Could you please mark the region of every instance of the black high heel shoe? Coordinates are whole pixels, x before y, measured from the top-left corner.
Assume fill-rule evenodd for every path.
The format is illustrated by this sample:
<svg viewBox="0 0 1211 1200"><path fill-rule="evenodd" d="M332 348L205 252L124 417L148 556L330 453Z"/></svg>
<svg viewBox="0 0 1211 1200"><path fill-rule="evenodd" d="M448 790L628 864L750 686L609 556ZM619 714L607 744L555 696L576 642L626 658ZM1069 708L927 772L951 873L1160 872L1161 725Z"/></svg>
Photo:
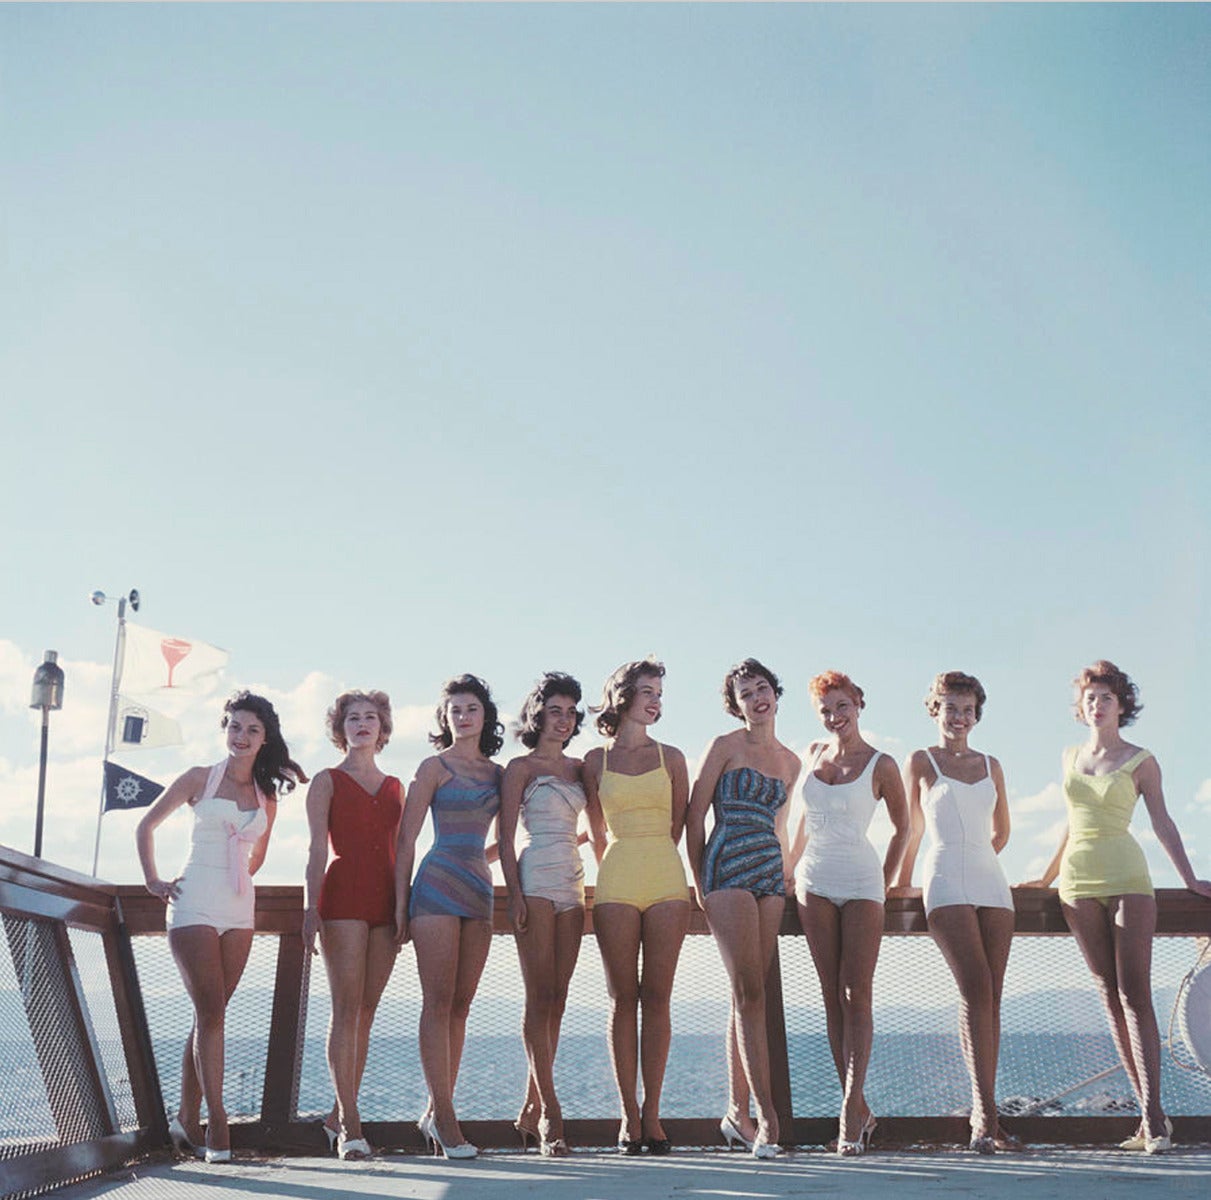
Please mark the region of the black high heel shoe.
<svg viewBox="0 0 1211 1200"><path fill-rule="evenodd" d="M644 1146L643 1138L630 1139L627 1135L625 1123L620 1129L617 1145L618 1153L630 1156L637 1156L641 1154Z"/></svg>
<svg viewBox="0 0 1211 1200"><path fill-rule="evenodd" d="M653 1138L649 1137L643 1139L643 1145L647 1150L649 1154L656 1156L665 1156L671 1153L672 1144L670 1139L666 1137L662 1138Z"/></svg>

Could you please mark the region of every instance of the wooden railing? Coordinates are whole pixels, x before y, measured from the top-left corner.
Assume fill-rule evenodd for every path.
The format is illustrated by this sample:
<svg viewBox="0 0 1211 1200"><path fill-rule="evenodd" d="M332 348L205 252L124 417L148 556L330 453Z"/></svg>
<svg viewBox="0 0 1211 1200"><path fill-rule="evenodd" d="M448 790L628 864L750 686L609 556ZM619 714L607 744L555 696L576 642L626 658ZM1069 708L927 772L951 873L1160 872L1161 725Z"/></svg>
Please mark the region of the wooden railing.
<svg viewBox="0 0 1211 1200"><path fill-rule="evenodd" d="M139 886L107 884L0 847L0 910L55 1128L27 1145L0 1144L0 1197L9 1197L100 1171L168 1147L164 1107L130 939L164 935L164 905ZM275 980L259 1117L231 1124L234 1147L281 1153L319 1153L328 1148L316 1121L297 1118L298 1088L310 971L301 936L302 896L300 887L257 887L256 933L277 938ZM69 927L101 935L139 1128L122 1130L74 960ZM781 962L776 957L767 982L769 1042L776 1102L787 1144L819 1144L836 1135L836 1118L794 1117L783 1002ZM1114 1142L1131 1132L1135 1117L1100 1116L1018 1117L1011 1125L1026 1142ZM883 1144L964 1141L967 1122L959 1116L881 1117L879 1138ZM1211 904L1181 888L1157 892L1160 935L1211 935ZM1068 936L1055 892L1015 888L1016 936ZM920 894L894 894L886 904L886 935L915 937L927 933ZM368 1137L378 1146L420 1151L423 1147L413 1122L401 1119L366 1123ZM718 1141L717 1115L665 1120L667 1133L679 1145L711 1145ZM580 1146L609 1146L617 1136L618 1117L604 1113L599 1118L567 1121L568 1140ZM463 1121L465 1134L485 1148L517 1145L510 1121ZM1176 1136L1184 1142L1211 1140L1211 1116L1175 1116ZM509 934L503 889L497 889L493 932ZM801 937L793 903L788 903L781 934ZM690 935L709 934L702 911L694 909ZM592 934L591 888L585 931Z"/></svg>
<svg viewBox="0 0 1211 1200"><path fill-rule="evenodd" d="M45 1084L46 1098L54 1128L27 1144L0 1144L0 1194L10 1196L98 1173L166 1147L168 1138L165 1112L132 952L116 888L0 846L0 914L33 1049ZM72 928L101 936L138 1128L123 1131L68 932Z"/></svg>

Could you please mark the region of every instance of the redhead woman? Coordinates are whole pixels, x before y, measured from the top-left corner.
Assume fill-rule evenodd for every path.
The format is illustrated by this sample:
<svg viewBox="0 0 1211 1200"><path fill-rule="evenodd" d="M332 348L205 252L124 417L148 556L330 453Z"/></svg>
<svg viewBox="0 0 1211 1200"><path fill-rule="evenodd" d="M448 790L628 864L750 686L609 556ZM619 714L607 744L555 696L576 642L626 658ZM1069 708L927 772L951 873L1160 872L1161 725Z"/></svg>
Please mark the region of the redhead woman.
<svg viewBox="0 0 1211 1200"><path fill-rule="evenodd" d="M205 1157L207 1162L227 1162L231 1157L228 1122L223 1096L225 1011L249 957L255 920L255 893L250 879L263 864L276 812L277 794L308 780L301 767L292 761L271 702L244 690L227 701L221 724L226 732L227 757L216 765L192 767L169 786L138 824L136 844L148 891L168 903L166 921L169 945L194 1009L194 1021L184 1050L181 1105L170 1123L170 1134L177 1149ZM172 880L161 879L155 862L154 834L168 816L187 805L194 817L189 854L181 874ZM201 1148L200 1108L204 1099L207 1112L205 1148Z"/></svg>
<svg viewBox="0 0 1211 1200"><path fill-rule="evenodd" d="M777 934L785 910L786 882L791 872L785 805L800 771L799 758L775 738L775 719L782 688L775 674L753 657L733 666L723 680L724 709L744 723L744 728L716 738L708 750L692 792L686 830L688 852L700 900L731 981L732 999L727 1038L730 1104L719 1130L730 1146L738 1140L760 1159L778 1154L779 1127L772 1096L765 1014L765 981L774 956ZM705 835L706 814L713 806L715 822L708 840ZM757 1121L750 1114L750 1097L756 1101Z"/></svg>
<svg viewBox="0 0 1211 1200"><path fill-rule="evenodd" d="M864 704L864 692L844 673L830 670L811 679L808 690L828 737L809 746L792 851L797 863L795 886L800 919L820 981L830 1045L844 1095L836 1152L850 1157L864 1153L877 1123L863 1095L873 1036L872 985L883 931L885 891L893 881L907 841L909 820L902 782L895 761L864 741L858 724ZM882 866L866 832L879 801L885 804L894 829Z"/></svg>
<svg viewBox="0 0 1211 1200"><path fill-rule="evenodd" d="M1088 739L1064 753L1063 766L1068 825L1060 847L1043 877L1027 886L1049 886L1058 874L1061 906L1068 925L1097 984L1119 1057L1133 1088L1142 1116L1137 1132L1120 1147L1154 1154L1170 1150L1172 1127L1161 1106L1160 1085L1161 1045L1151 992L1151 954L1157 914L1154 893L1143 851L1128 830L1137 799L1142 795L1154 833L1189 890L1211 899L1211 883L1195 876L1177 828L1165 805L1159 764L1149 751L1124 740L1121 730L1132 723L1142 708L1135 683L1112 662L1101 660L1085 668L1074 681L1076 718L1088 727Z"/></svg>
<svg viewBox="0 0 1211 1200"><path fill-rule="evenodd" d="M340 694L327 714L328 737L345 756L336 767L317 773L306 796L311 845L306 872L306 904L302 934L312 954L318 932L333 1001L327 1041L327 1059L337 1101L323 1125L331 1146L335 1142L341 1159L367 1158L372 1151L362 1132L357 1096L365 1066L372 1021L399 952L395 937L394 859L403 801L400 780L379 770L375 756L389 741L392 728L390 700L381 690ZM325 873L330 842L334 857Z"/></svg>
<svg viewBox="0 0 1211 1200"><path fill-rule="evenodd" d="M423 997L419 1031L420 1055L430 1095L429 1108L417 1124L424 1138L450 1158L473 1158L478 1150L463 1138L452 1101L461 1059L467 1017L490 947L493 891L484 844L499 812L502 769L490 760L503 746L503 727L486 683L467 673L445 683L436 712L438 732L429 739L440 751L422 762L409 788L396 859L396 936L400 944L413 941ZM417 838L431 810L435 835L434 844L412 877Z"/></svg>
<svg viewBox="0 0 1211 1200"><path fill-rule="evenodd" d="M961 995L960 1036L972 1088L971 1149L984 1154L1015 1144L999 1130L995 1094L1000 1037L1001 992L1014 930L1014 904L997 856L1009 840L1010 822L1003 770L996 759L970 748L969 736L982 715L987 694L977 678L957 671L937 675L924 702L938 729L938 744L909 755L903 776L909 801L912 833L900 871L899 885L911 888L913 867L925 827L930 828L931 844L923 866L924 903L929 930L955 978Z"/></svg>
<svg viewBox="0 0 1211 1200"><path fill-rule="evenodd" d="M578 681L566 674L552 671L541 678L523 703L516 736L531 752L508 763L502 784L500 826L500 860L509 894L509 910L526 990L523 1031L529 1065L527 1096L515 1126L523 1141L535 1137L544 1156L566 1156L569 1152L563 1130L562 1113L554 1089L553 1064L570 981L578 957L584 926L584 872L579 850L578 824L587 803L582 781L583 763L564 752L580 729L584 715L579 706L582 694ZM525 843L518 859L514 842L520 821Z"/></svg>
<svg viewBox="0 0 1211 1200"><path fill-rule="evenodd" d="M650 731L661 715L664 665L651 659L623 664L606 681L595 723L608 742L586 755L583 775L591 836L599 864L593 908L594 926L610 994L609 1045L623 1115L618 1144L621 1153L664 1155L672 1148L660 1119L660 1100L671 1037L670 998L675 971L689 919L689 894L677 845L684 828L689 787L685 758L679 750L655 741ZM637 1071L642 1067L643 1103L637 1099Z"/></svg>

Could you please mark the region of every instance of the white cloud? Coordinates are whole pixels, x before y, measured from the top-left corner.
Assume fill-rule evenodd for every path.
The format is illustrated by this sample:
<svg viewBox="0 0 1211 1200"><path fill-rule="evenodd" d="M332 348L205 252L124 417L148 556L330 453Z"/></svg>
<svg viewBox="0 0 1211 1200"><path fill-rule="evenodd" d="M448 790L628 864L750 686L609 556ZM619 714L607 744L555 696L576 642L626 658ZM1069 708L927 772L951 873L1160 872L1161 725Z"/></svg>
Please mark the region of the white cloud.
<svg viewBox="0 0 1211 1200"><path fill-rule="evenodd" d="M1211 777L1203 781L1196 791L1193 799L1195 805L1211 808Z"/></svg>
<svg viewBox="0 0 1211 1200"><path fill-rule="evenodd" d="M1010 798L1010 809L1013 817L1054 812L1065 812L1065 803L1061 785L1054 781L1049 783L1040 791L1027 796L1021 797L1015 795Z"/></svg>
<svg viewBox="0 0 1211 1200"><path fill-rule="evenodd" d="M900 763L906 755L907 744L904 739L879 733L863 727L862 736L868 743L883 752L889 754Z"/></svg>
<svg viewBox="0 0 1211 1200"><path fill-rule="evenodd" d="M112 664L63 660L66 681L64 709L51 714L43 850L47 858L77 871L91 871L99 805ZM290 688L273 688L226 674L214 680L212 693L179 714L184 744L155 750L126 752L118 757L126 767L165 785L190 766L217 761L224 752L219 724L222 699L242 686L266 696L277 708L291 753L309 774L338 761L340 755L327 739L325 716L329 705L346 685L329 675L312 671ZM5 740L0 750L0 842L27 853L33 849L38 768L38 712L28 709L29 688L37 661L12 642L0 639L0 710L24 720L6 723ZM260 883L301 883L308 840L303 787L283 799ZM394 710L395 731L382 762L383 769L409 781L421 760L431 752L426 736L432 727L432 706L408 705ZM134 847L134 830L143 812L111 812L103 818L98 875L119 882L137 882L142 878ZM177 814L157 830L156 851L160 873L175 872L184 860L191 828L186 814Z"/></svg>

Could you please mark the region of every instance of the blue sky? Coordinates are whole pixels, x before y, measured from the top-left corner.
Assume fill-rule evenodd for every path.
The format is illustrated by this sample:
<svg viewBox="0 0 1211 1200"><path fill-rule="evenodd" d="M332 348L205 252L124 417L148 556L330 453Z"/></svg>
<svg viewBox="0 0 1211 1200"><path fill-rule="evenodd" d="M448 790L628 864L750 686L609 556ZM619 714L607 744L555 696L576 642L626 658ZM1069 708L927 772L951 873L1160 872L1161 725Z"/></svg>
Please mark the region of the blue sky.
<svg viewBox="0 0 1211 1200"><path fill-rule="evenodd" d="M0 6L0 374L4 587L0 591L0 841L29 849L37 729L26 706L33 665L53 645L68 664L68 707L54 718L49 856L89 865L113 614L86 604L90 589L142 589L146 624L232 650L225 681L271 691L309 768L332 761L319 725L324 705L342 685L385 687L408 717L384 764L407 777L422 751L424 719L443 678L468 668L486 677L510 712L542 669L572 670L593 694L617 662L654 651L669 664L663 736L694 758L726 724L716 689L729 663L755 653L784 676L783 739L800 748L817 732L805 685L818 669L844 668L868 691L867 728L897 756L932 739L920 700L935 671L959 667L983 678L991 699L978 742L1003 760L1018 821L1006 858L1014 879L1039 869L1054 845L1060 748L1077 739L1067 682L1088 659L1112 656L1140 681L1147 709L1133 735L1161 757L1172 807L1202 874L1211 873L1211 771L1205 758L1211 273L1211 14L1205 6L285 6ZM181 750L127 761L164 775L220 752L206 709ZM108 817L101 873L134 878L129 818ZM300 877L301 820L286 817L265 878Z"/></svg>

